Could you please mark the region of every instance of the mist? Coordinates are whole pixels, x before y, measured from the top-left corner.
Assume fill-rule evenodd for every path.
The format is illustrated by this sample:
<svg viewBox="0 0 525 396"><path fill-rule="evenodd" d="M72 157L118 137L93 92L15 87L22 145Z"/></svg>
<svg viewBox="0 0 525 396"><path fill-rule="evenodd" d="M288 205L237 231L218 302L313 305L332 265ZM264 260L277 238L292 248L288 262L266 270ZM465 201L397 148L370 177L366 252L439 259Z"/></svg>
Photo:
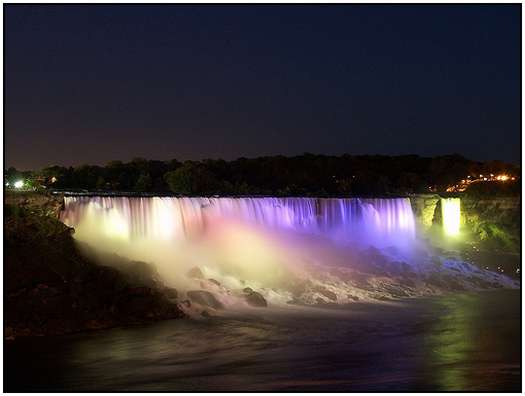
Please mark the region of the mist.
<svg viewBox="0 0 525 396"><path fill-rule="evenodd" d="M400 298L442 293L452 290L475 290L498 286L515 287L515 282L504 276L483 270L450 255L445 255L420 231L411 209L409 200L405 198L364 200L358 199L260 198L186 198L67 197L62 221L75 228L75 238L98 251L112 253L127 259L151 264L166 285L177 289L184 298L189 291L209 291L226 308L248 308L242 292L247 288L261 294L270 306L346 304L361 301L377 302ZM448 200L442 214L449 215L443 235L456 232L456 226L457 202ZM111 260L98 258L101 264L111 265Z"/></svg>

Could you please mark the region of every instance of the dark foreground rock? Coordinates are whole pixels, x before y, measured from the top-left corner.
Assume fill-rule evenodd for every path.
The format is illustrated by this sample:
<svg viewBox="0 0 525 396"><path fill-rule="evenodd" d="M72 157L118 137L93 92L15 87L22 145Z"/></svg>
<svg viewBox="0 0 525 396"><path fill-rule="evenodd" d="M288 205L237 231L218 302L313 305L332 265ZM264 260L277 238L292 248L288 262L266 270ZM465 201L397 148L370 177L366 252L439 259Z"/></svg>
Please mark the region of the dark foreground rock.
<svg viewBox="0 0 525 396"><path fill-rule="evenodd" d="M203 290L195 290L193 291L188 291L187 294L188 298L193 302L201 305L215 309L223 309L223 304L219 301L216 298L213 294L207 291Z"/></svg>
<svg viewBox="0 0 525 396"><path fill-rule="evenodd" d="M246 288L244 290L243 289L245 301L250 305L256 307L267 307L267 302L263 296L259 293L255 291L254 291L250 288Z"/></svg>
<svg viewBox="0 0 525 396"><path fill-rule="evenodd" d="M5 337L9 339L19 336L37 336L69 333L92 329L99 329L183 317L182 313L174 299L177 290L165 288L155 276L155 271L145 263L131 262L122 258L111 262L118 268L94 264L94 260L86 258L71 236L73 230L51 216L34 213L20 206L4 205L5 267Z"/></svg>
<svg viewBox="0 0 525 396"><path fill-rule="evenodd" d="M318 292L325 297L332 301L336 301L337 299L337 295L333 292L329 290L325 287L317 287L313 289Z"/></svg>
<svg viewBox="0 0 525 396"><path fill-rule="evenodd" d="M28 211L32 214L36 214L40 216L46 216L58 219L60 211L64 208L64 197L61 195L54 195L46 193L30 192L12 192L6 191L4 197L4 203L7 204L13 208L21 208L24 210Z"/></svg>

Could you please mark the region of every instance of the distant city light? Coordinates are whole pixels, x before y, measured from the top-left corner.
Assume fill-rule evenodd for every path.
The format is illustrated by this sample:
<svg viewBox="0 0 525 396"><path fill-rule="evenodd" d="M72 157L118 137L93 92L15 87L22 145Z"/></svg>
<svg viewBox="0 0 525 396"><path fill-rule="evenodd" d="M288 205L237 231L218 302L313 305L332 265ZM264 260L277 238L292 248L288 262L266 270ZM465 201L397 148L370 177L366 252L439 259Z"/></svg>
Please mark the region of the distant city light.
<svg viewBox="0 0 525 396"><path fill-rule="evenodd" d="M14 187L18 189L22 188L24 186L24 182L21 180L19 180L14 183Z"/></svg>
<svg viewBox="0 0 525 396"><path fill-rule="evenodd" d="M465 191L470 184L475 183L482 182L507 181L512 180L512 181L516 180L516 177L505 174L501 174L497 175L490 173L490 176L484 176L480 173L480 178L472 177L469 175L466 179L462 179L460 183L446 187L446 192L461 192Z"/></svg>
<svg viewBox="0 0 525 396"><path fill-rule="evenodd" d="M7 183L6 181L5 186L9 186L10 185L8 181Z"/></svg>

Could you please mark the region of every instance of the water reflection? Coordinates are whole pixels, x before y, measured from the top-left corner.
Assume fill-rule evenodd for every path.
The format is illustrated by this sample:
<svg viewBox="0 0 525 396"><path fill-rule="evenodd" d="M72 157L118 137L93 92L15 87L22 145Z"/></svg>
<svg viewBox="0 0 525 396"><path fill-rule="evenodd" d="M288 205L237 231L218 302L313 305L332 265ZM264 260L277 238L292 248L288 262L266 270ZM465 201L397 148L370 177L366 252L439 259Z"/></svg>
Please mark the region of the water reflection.
<svg viewBox="0 0 525 396"><path fill-rule="evenodd" d="M520 359L521 339L519 329L519 306L501 302L498 293L484 293L481 299L479 295L465 294L435 300L436 307L441 314L437 315L429 331L425 342L429 355L427 362L432 370L437 390L451 391L474 390L483 390L487 387L503 390L508 389L513 376L519 377L520 368L519 363ZM514 322L509 318L515 318Z"/></svg>
<svg viewBox="0 0 525 396"><path fill-rule="evenodd" d="M445 299L438 304L443 313L437 316L436 320L429 333L428 341L429 345L427 347L431 352L430 360L435 369L435 377L440 389L445 390L461 390L466 389L465 369L469 369L462 366L468 359L468 354L474 347L473 338L475 335L472 328L472 324L477 324L473 321L472 312L467 308L472 308L472 304L476 297L469 295L460 295L455 299Z"/></svg>

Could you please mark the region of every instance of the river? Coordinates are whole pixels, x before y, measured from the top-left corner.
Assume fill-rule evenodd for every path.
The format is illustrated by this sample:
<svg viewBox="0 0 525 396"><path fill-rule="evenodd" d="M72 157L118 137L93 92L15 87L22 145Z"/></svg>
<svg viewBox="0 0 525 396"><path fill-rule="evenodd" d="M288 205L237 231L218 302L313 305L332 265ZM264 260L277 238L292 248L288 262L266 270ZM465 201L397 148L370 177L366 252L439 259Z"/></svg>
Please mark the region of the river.
<svg viewBox="0 0 525 396"><path fill-rule="evenodd" d="M521 391L521 327L520 290L498 290L478 293L456 294L375 304L357 303L333 309L304 307L269 309L258 309L199 320L187 319L161 322L145 326L115 329L63 337L20 339L4 343L4 391L377 391Z"/></svg>

